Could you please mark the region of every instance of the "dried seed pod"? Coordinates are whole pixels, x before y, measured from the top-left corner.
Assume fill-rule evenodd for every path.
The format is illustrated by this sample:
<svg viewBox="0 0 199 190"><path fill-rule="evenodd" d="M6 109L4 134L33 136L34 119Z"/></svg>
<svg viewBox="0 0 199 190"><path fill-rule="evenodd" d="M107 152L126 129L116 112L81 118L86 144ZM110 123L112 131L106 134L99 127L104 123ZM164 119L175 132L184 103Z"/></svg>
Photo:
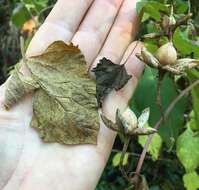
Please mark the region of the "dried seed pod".
<svg viewBox="0 0 199 190"><path fill-rule="evenodd" d="M171 27L175 25L176 25L176 20L172 14L170 16L166 15L163 16L162 23L162 27L167 30Z"/></svg>
<svg viewBox="0 0 199 190"><path fill-rule="evenodd" d="M134 135L148 135L156 133L158 131L156 129L149 127L145 128L136 128L133 132Z"/></svg>
<svg viewBox="0 0 199 190"><path fill-rule="evenodd" d="M167 66L163 66L162 69L172 73L173 74L177 75L184 74L181 72L175 68L174 69L174 65L169 66L171 65L165 65Z"/></svg>
<svg viewBox="0 0 199 190"><path fill-rule="evenodd" d="M125 108L127 109L121 114L123 115L120 115L120 119L123 125L125 132L125 133L130 135L134 133L132 132L137 128L138 122L138 120L136 116L133 111L129 108Z"/></svg>
<svg viewBox="0 0 199 190"><path fill-rule="evenodd" d="M176 23L176 21L173 15L172 14L169 18L169 26L174 26Z"/></svg>
<svg viewBox="0 0 199 190"><path fill-rule="evenodd" d="M106 126L107 127L112 130L117 132L118 131L118 127L117 124L113 123L111 120L107 119L105 115L102 114L100 115L102 120Z"/></svg>
<svg viewBox="0 0 199 190"><path fill-rule="evenodd" d="M188 58L184 58L182 59L178 59L176 65L174 66L175 68L176 69L180 71L180 72L184 72L185 70L190 69L198 65L199 65L199 59L192 59Z"/></svg>
<svg viewBox="0 0 199 190"><path fill-rule="evenodd" d="M158 49L156 53L156 57L162 66L163 65L172 65L176 64L177 58L177 52L175 48L174 47L172 42L169 42L165 44Z"/></svg>
<svg viewBox="0 0 199 190"><path fill-rule="evenodd" d="M160 38L163 34L160 32L154 32L156 33L152 33L146 34L142 37L146 39L151 39Z"/></svg>
<svg viewBox="0 0 199 190"><path fill-rule="evenodd" d="M159 64L159 61L155 58L157 57L154 57L152 53L150 53L144 46L141 51L141 55L142 61L143 61L147 64L152 67L157 68Z"/></svg>

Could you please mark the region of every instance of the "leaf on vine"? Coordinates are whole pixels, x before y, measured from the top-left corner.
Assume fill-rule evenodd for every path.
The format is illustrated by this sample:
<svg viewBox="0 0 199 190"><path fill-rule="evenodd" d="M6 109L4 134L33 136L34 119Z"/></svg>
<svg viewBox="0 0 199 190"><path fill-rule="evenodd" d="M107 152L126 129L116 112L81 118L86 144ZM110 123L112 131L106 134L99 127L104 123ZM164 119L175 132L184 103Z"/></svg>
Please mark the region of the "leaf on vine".
<svg viewBox="0 0 199 190"><path fill-rule="evenodd" d="M192 120L195 120L196 123L195 128L197 130L199 130L199 125L196 124L199 123L199 88L197 85L196 87L192 89L191 93L193 106L194 115L194 119ZM188 73L188 78L190 82L191 83L192 83L198 79L199 77L199 71L196 69L191 69L193 70L189 70Z"/></svg>
<svg viewBox="0 0 199 190"><path fill-rule="evenodd" d="M189 128L187 128L178 138L176 146L177 151L177 155L179 159L185 168L187 172L192 172L199 167L199 151L198 147L199 141L199 137L194 135L196 134Z"/></svg>
<svg viewBox="0 0 199 190"><path fill-rule="evenodd" d="M157 71L154 69L149 68L151 67L145 66L145 71L141 79L140 80L133 97L131 101L131 108L134 109L136 108L136 112L140 112L147 107L150 107L151 111L150 113L150 117L148 122L150 126L154 126L159 119L160 117L160 112L158 107L156 103L157 79ZM167 147L171 147L171 142L172 144L171 138L176 140L183 125L184 119L184 113L186 109L187 103L187 98L183 97L176 105L167 119L161 126L158 132L164 142L166 143ZM166 75L163 80L161 88L161 95L162 105L165 110L169 105L177 96L178 95L177 90L172 78L168 75ZM150 88L150 92L149 94L149 90Z"/></svg>
<svg viewBox="0 0 199 190"><path fill-rule="evenodd" d="M162 143L162 139L158 133L157 133L155 134L154 135L154 136L151 143L150 143L149 147L147 151L152 156L152 160L155 161L158 159L159 155L162 145L163 141ZM148 137L146 136L139 136L138 138L138 142L143 148L146 142ZM151 127L147 124L146 123L145 128L148 128Z"/></svg>
<svg viewBox="0 0 199 190"><path fill-rule="evenodd" d="M104 99L113 89L118 90L119 90L124 87L124 86L132 76L128 75L124 64L122 65L114 64L111 60L104 58L102 58L96 68L95 67L92 71L95 73L97 86L96 89L98 103L99 107L102 107L102 104Z"/></svg>
<svg viewBox="0 0 199 190"><path fill-rule="evenodd" d="M173 40L174 44L177 49L181 54L182 55L187 56L185 55L193 54L194 56L194 58L199 58L199 45L196 45L198 44L192 42L192 41L188 39L187 34L184 32L179 28L177 28L173 36Z"/></svg>
<svg viewBox="0 0 199 190"><path fill-rule="evenodd" d="M42 139L46 142L57 142L63 144L97 144L97 137L99 129L99 121L97 108L96 91L96 86L94 81L88 77L86 69L86 62L84 57L78 48L72 44L68 45L61 41L57 41L50 45L43 54L27 59L26 64L30 72L30 78L40 87L35 90L33 97L33 117L30 125L38 131ZM9 101L6 98L5 105L11 106L21 98L28 90L27 86L24 79L20 80L14 76L18 76L19 72L16 73L10 80L7 87L6 94L10 94Z"/></svg>
<svg viewBox="0 0 199 190"><path fill-rule="evenodd" d="M113 158L112 163L113 166L115 167L119 166L122 154L121 152L117 153L116 153ZM129 154L130 153L125 153L123 161L123 166L127 165L128 164Z"/></svg>
<svg viewBox="0 0 199 190"><path fill-rule="evenodd" d="M199 189L199 175L194 171L195 172L188 173L183 176L184 186L185 186L187 190L195 190Z"/></svg>

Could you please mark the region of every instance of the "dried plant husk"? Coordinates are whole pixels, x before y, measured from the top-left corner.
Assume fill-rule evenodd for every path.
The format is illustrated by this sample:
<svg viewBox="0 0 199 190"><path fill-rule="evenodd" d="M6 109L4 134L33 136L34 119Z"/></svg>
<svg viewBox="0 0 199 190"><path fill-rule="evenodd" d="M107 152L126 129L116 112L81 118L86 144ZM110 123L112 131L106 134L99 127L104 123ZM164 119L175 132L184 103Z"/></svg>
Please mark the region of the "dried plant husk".
<svg viewBox="0 0 199 190"><path fill-rule="evenodd" d="M126 134L133 134L134 130L136 129L138 124L138 120L135 114L130 108L126 108L124 112L123 113L119 113L119 116L118 114L120 121L121 121L124 128Z"/></svg>
<svg viewBox="0 0 199 190"><path fill-rule="evenodd" d="M148 65L154 68L158 68L159 64L159 61L155 58L157 57L154 57L152 53L150 53L144 46L141 51L141 55L137 54L137 57L141 60L143 61Z"/></svg>
<svg viewBox="0 0 199 190"><path fill-rule="evenodd" d="M43 54L29 58L25 63L30 72L31 83L31 85L34 87L29 90L34 91L33 100L33 114L30 126L36 129L39 133L41 138L46 142L57 142L63 144L96 144L99 127L98 107L96 97L96 83L88 76L86 68L86 62L84 57L77 46L72 44L68 45L61 41L56 41L45 50ZM17 78L19 71L11 77L6 90L6 96L5 105L10 105L6 107L10 107L26 94L28 88L24 85L24 79L20 80ZM33 84L38 84L34 86Z"/></svg>
<svg viewBox="0 0 199 190"><path fill-rule="evenodd" d="M156 129L149 127L145 127L143 126L147 123L149 116L149 110L148 108L144 110L143 111L139 118L137 118L133 111L128 107L122 112L121 113L119 109L117 109L116 116L116 121L115 123L110 120L105 116L102 114L101 113L101 118L105 125L110 129L117 132L124 137L127 135L148 135L156 133L157 131Z"/></svg>
<svg viewBox="0 0 199 190"><path fill-rule="evenodd" d="M162 27L166 30L168 30L168 28L175 25L176 23L176 21L173 15L167 16L168 15L164 15L162 22Z"/></svg>
<svg viewBox="0 0 199 190"><path fill-rule="evenodd" d="M199 59L183 58L182 59L178 59L176 65L173 66L174 68L181 72L185 72L186 70L191 69L197 66L199 66Z"/></svg>
<svg viewBox="0 0 199 190"><path fill-rule="evenodd" d="M158 49L156 53L156 57L162 66L163 65L172 65L176 64L177 58L177 52L172 42L169 42L163 45Z"/></svg>
<svg viewBox="0 0 199 190"><path fill-rule="evenodd" d="M199 66L199 59L183 58L182 59L178 59L175 65L169 65L162 67L163 69L168 71L174 74L178 75L185 74L187 70L194 68L198 66Z"/></svg>
<svg viewBox="0 0 199 190"><path fill-rule="evenodd" d="M39 84L31 77L30 76L26 76L22 73L21 73L17 67L16 67L12 73L12 75L9 80L8 85L8 87L5 93L5 100L4 105L6 109L10 109L12 105L13 105L19 101L23 96L34 91L35 89L39 88Z"/></svg>
<svg viewBox="0 0 199 190"><path fill-rule="evenodd" d="M92 68L92 72L94 72L96 77L96 90L98 103L99 107L102 107L103 102L106 96L114 89L117 91L124 87L129 80L132 76L127 73L125 66L125 64L119 65L112 62L111 60L107 59L105 57L101 59L98 64L93 70Z"/></svg>

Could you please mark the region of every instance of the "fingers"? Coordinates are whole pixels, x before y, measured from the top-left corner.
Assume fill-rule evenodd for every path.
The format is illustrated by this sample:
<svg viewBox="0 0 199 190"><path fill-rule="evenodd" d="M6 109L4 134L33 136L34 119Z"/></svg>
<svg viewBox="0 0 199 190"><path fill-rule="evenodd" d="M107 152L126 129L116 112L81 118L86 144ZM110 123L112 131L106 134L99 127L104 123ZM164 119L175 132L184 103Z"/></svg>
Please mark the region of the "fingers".
<svg viewBox="0 0 199 190"><path fill-rule="evenodd" d="M117 108L121 109L121 110L125 109L128 104L129 99L131 98L138 81L138 78L141 74L143 70L143 64L140 60L136 58L135 54L141 51L142 43L133 42L129 47L126 52L121 62L122 64L125 60L126 61L125 67L126 67L128 74L132 75L132 77L125 86L125 87L118 91L113 90L107 97L103 105L103 113L110 119L114 121L115 119L115 115ZM126 62L127 56L128 58L128 60ZM129 54L130 55L132 56L129 57Z"/></svg>
<svg viewBox="0 0 199 190"><path fill-rule="evenodd" d="M144 63L139 60L135 55L138 53L140 53L142 46L143 48L143 43L138 41L134 41L134 42L130 44L125 53L120 64L123 64L126 60L126 62L125 66L128 73L128 74L132 75L136 78L139 79L139 78L142 73L144 65ZM127 59L128 57L128 61Z"/></svg>
<svg viewBox="0 0 199 190"><path fill-rule="evenodd" d="M88 63L88 64L92 64L91 63L97 55L102 46L102 45L108 34L118 12L123 0L95 0L89 11L86 16L79 29L71 41L75 44L79 44L80 48L85 56Z"/></svg>
<svg viewBox="0 0 199 190"><path fill-rule="evenodd" d="M100 52L98 57L95 60L92 66L92 68L96 66L100 59L104 57L111 59L113 62L118 63L120 62L123 55L126 49L136 34L138 29L138 17L136 13L136 5L137 1L127 0L125 0L122 6L118 16L111 30L103 47Z"/></svg>
<svg viewBox="0 0 199 190"><path fill-rule="evenodd" d="M112 91L107 97L103 105L103 112L107 117L113 121L115 121L115 114L118 107L120 110L124 110L127 107L129 99L130 99L137 84L137 77L139 77L142 72L143 68L143 63L139 60L136 58L135 54L139 52L140 52L142 45L141 43L137 44L137 42L133 42L129 47L126 52L121 62L122 63L128 58L128 59L125 66L129 74L133 75L132 79L130 80L124 88L117 92L116 91ZM99 154L100 161L99 159L98 164L100 168L96 173L98 178L98 180L104 168L106 161L107 161L111 151L114 141L116 134L116 133L107 128L101 120L100 131L98 137L98 143L97 147ZM131 55L130 57L128 56Z"/></svg>
<svg viewBox="0 0 199 190"><path fill-rule="evenodd" d="M57 40L62 40L66 42L70 41L80 24L86 12L94 0L83 0L85 1L79 0L58 0L53 9L42 26L39 29L33 38L27 50L26 56L31 56L36 55L38 54L45 50L48 45Z"/></svg>

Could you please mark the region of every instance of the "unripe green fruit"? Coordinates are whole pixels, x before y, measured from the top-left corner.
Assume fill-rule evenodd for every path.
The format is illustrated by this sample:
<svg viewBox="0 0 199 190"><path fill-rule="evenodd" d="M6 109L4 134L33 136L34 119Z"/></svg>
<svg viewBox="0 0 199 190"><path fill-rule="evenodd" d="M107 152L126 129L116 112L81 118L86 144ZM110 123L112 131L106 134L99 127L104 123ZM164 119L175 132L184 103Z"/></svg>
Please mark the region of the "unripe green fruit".
<svg viewBox="0 0 199 190"><path fill-rule="evenodd" d="M158 49L156 53L156 57L162 66L163 65L172 65L176 64L177 60L177 52L175 48L174 47L172 42L169 42L165 44Z"/></svg>

